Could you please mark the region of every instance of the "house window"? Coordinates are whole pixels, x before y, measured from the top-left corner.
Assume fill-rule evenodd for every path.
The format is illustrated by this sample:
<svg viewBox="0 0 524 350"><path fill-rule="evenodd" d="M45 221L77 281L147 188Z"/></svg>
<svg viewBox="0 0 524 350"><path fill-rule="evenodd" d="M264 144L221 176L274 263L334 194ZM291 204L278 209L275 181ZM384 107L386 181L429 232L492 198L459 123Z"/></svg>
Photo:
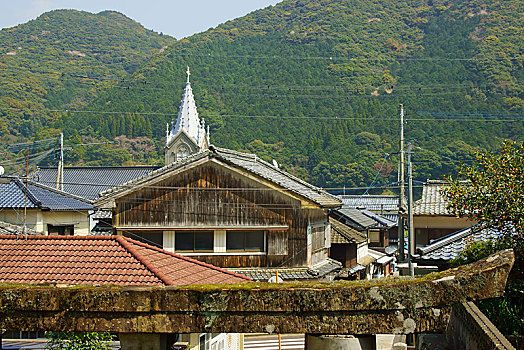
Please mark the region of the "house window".
<svg viewBox="0 0 524 350"><path fill-rule="evenodd" d="M370 243L380 243L380 231L376 230L370 230L369 233L369 237Z"/></svg>
<svg viewBox="0 0 524 350"><path fill-rule="evenodd" d="M74 225L54 225L48 224L48 234L51 235L59 235L63 236L74 235Z"/></svg>
<svg viewBox="0 0 524 350"><path fill-rule="evenodd" d="M323 226L313 226L312 229L312 243L311 241L312 248L312 252L314 253L319 251L325 248L325 238L326 240L325 231L325 226L321 225Z"/></svg>
<svg viewBox="0 0 524 350"><path fill-rule="evenodd" d="M260 252L264 251L265 245L265 231L227 231L226 236L226 251L245 251Z"/></svg>
<svg viewBox="0 0 524 350"><path fill-rule="evenodd" d="M214 231L175 231L175 251L196 252L213 252L214 244Z"/></svg>
<svg viewBox="0 0 524 350"><path fill-rule="evenodd" d="M163 234L160 232L130 232L128 231L123 233L124 236L138 241L144 243L161 248L163 248Z"/></svg>

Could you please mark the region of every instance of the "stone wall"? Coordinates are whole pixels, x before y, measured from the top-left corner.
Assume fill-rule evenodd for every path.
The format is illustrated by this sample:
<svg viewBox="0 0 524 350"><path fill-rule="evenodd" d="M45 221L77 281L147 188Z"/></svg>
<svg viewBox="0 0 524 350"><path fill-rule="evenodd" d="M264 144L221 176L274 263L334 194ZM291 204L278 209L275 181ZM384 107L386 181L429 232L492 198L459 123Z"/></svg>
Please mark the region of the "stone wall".
<svg viewBox="0 0 524 350"><path fill-rule="evenodd" d="M446 332L446 336L449 346L453 349L472 349L485 350L500 349L515 349L510 343L489 320L478 308L473 302L466 302L454 306L451 315Z"/></svg>

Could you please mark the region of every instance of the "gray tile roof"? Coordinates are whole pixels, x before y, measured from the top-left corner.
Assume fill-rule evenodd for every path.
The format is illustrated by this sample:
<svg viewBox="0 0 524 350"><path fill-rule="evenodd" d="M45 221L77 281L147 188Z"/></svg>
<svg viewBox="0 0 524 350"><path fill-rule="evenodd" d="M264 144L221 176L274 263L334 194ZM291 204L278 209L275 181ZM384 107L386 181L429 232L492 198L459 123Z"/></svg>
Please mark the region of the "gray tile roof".
<svg viewBox="0 0 524 350"><path fill-rule="evenodd" d="M31 208L36 208L57 211L80 210L90 210L94 207L85 200L82 200L72 195L37 183L31 182L27 183L27 191L24 183L19 179L15 177L3 177L0 183L0 208L8 209Z"/></svg>
<svg viewBox="0 0 524 350"><path fill-rule="evenodd" d="M446 181L434 180L428 180L423 186L422 198L414 203L414 215L451 215L446 208L447 204L443 197L441 193L442 188L446 185Z"/></svg>
<svg viewBox="0 0 524 350"><path fill-rule="evenodd" d="M104 166L100 167L64 167L64 191L92 201L98 198L99 193L108 189L122 184L131 180L145 175L159 168L159 166ZM34 181L50 187L55 186L57 175L57 168L43 167L38 169L30 175Z"/></svg>
<svg viewBox="0 0 524 350"><path fill-rule="evenodd" d="M338 207L342 204L339 199L323 190L308 183L284 171L279 169L257 157L256 155L229 150L221 148L214 148L217 155L221 158L245 169L285 188L322 206L331 207Z"/></svg>
<svg viewBox="0 0 524 350"><path fill-rule="evenodd" d="M417 249L417 253L421 256L417 259L427 260L447 261L456 258L461 251L471 242L478 242L482 241L495 240L499 238L501 234L500 232L492 229L485 228L479 225L477 225L452 233L436 240L424 247Z"/></svg>
<svg viewBox="0 0 524 350"><path fill-rule="evenodd" d="M36 231L27 227L24 230L23 226L13 224L2 221L0 221L0 234L5 235L17 235L26 234L37 235L41 235L44 233Z"/></svg>
<svg viewBox="0 0 524 350"><path fill-rule="evenodd" d="M94 219L111 219L112 217L112 211L110 210L98 210L90 216Z"/></svg>
<svg viewBox="0 0 524 350"><path fill-rule="evenodd" d="M354 229L331 217L329 219L332 228L331 237L331 243L339 244L354 243L358 244L366 242L367 238L365 234L358 231Z"/></svg>
<svg viewBox="0 0 524 350"><path fill-rule="evenodd" d="M211 146L208 149L190 156L184 159L170 164L154 171L148 174L101 193L101 201L117 195L127 189L135 187L154 179L159 176L176 170L193 162L207 158L211 159L215 158L248 171L280 186L291 193L296 194L317 204L322 207L335 208L341 206L341 200L323 190L295 177L288 173L275 167L252 154L239 152Z"/></svg>
<svg viewBox="0 0 524 350"><path fill-rule="evenodd" d="M399 198L398 196L388 195L365 195L361 196L357 195L341 195L337 196L343 201L343 207L348 208L360 208L378 212L383 211L398 211Z"/></svg>
<svg viewBox="0 0 524 350"><path fill-rule="evenodd" d="M254 281L267 281L276 275L276 271L278 270L278 275L283 281L302 280L318 280L333 272L338 272L342 267L341 263L332 259L328 258L317 264L307 267L285 268L240 268L236 269L232 268L227 270L241 274L250 278Z"/></svg>
<svg viewBox="0 0 524 350"><path fill-rule="evenodd" d="M398 226L398 213L383 213L385 214L380 214L380 216L385 218L390 221L395 222Z"/></svg>
<svg viewBox="0 0 524 350"><path fill-rule="evenodd" d="M397 221L393 221L389 219L385 216L380 214L374 213L368 210L363 209L365 210L361 210L362 213L376 221L374 228L388 228L393 227L397 225Z"/></svg>
<svg viewBox="0 0 524 350"><path fill-rule="evenodd" d="M334 214L340 215L346 219L346 223L353 227L357 229L366 229L374 227L377 223L375 220L364 214L361 210L348 208L341 208L334 211ZM357 224L352 226L352 223Z"/></svg>

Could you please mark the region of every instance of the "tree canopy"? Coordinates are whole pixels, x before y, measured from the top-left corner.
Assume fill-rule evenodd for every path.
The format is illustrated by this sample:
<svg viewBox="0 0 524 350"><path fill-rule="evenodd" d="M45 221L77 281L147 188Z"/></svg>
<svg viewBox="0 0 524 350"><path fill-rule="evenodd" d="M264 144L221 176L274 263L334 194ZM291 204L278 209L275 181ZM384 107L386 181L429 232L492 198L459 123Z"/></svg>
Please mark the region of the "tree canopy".
<svg viewBox="0 0 524 350"><path fill-rule="evenodd" d="M505 230L511 233L516 232L520 234L524 233L524 143L505 140L501 150L491 153L479 153L475 164L468 166L463 166L456 177L449 177L450 186L444 189L444 195L448 202L448 208L450 212L460 217L473 217L479 222L494 228Z"/></svg>

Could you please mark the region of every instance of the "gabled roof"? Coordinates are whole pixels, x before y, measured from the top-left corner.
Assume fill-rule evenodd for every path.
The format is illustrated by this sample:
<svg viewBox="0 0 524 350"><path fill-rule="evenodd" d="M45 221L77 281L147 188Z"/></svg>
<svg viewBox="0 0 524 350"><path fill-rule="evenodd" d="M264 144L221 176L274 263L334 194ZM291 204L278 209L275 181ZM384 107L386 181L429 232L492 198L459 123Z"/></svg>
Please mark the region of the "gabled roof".
<svg viewBox="0 0 524 350"><path fill-rule="evenodd" d="M345 208L341 208L334 211L334 214L337 214L345 219L346 224L347 224L354 228L358 230L363 230L374 227L377 222L357 209Z"/></svg>
<svg viewBox="0 0 524 350"><path fill-rule="evenodd" d="M423 185L422 198L414 203L413 211L414 215L450 215L449 211L446 209L447 203L444 199L441 193L442 188L448 183L440 180L427 180L427 182Z"/></svg>
<svg viewBox="0 0 524 350"><path fill-rule="evenodd" d="M176 173L179 169L184 168L192 163L205 159L216 159L233 166L247 171L279 186L284 190L302 197L315 203L320 206L331 208L339 207L341 203L339 199L323 190L308 183L260 159L256 155L210 146L210 148L178 161L172 163L154 171L146 175L101 193L100 203L112 198L116 198L123 194L133 190L138 186L143 185L161 176L171 172Z"/></svg>
<svg viewBox="0 0 524 350"><path fill-rule="evenodd" d="M367 216L374 220L376 223L373 228L388 228L393 227L397 225L397 222L391 220L384 215L378 214L365 209L360 211Z"/></svg>
<svg viewBox="0 0 524 350"><path fill-rule="evenodd" d="M161 167L159 166L111 166L91 167L88 166L84 167L64 167L64 191L82 198L93 201L97 199L100 192L104 191L112 187L117 186L136 178L147 174ZM57 175L57 168L49 167L40 167L30 175L33 181L51 187L55 186Z"/></svg>
<svg viewBox="0 0 524 350"><path fill-rule="evenodd" d="M249 281L247 277L236 274L220 268L185 257L121 236L12 236L0 235L0 283L49 284L131 285L159 286L163 285L178 286L196 284L208 284L241 283Z"/></svg>
<svg viewBox="0 0 524 350"><path fill-rule="evenodd" d="M356 208L379 212L382 211L398 211L399 198L398 196L390 195L341 195L337 196L342 200L344 208L351 208L356 209Z"/></svg>
<svg viewBox="0 0 524 350"><path fill-rule="evenodd" d="M27 187L21 180L16 177L2 177L0 180L0 208L6 209L35 208L46 210L60 211L79 210L90 210L94 207L86 201L70 194L38 183L28 182Z"/></svg>
<svg viewBox="0 0 524 350"><path fill-rule="evenodd" d="M480 225L476 225L471 227L455 232L435 240L430 244L424 247L417 249L417 253L421 256L417 259L426 260L430 260L447 261L456 258L463 249L471 242L478 242L492 240L497 240L501 234L500 232L492 229L485 228Z"/></svg>
<svg viewBox="0 0 524 350"><path fill-rule="evenodd" d="M329 219L332 228L331 235L331 244L341 244L354 243L358 244L363 243L367 241L366 235L354 229L331 217Z"/></svg>

